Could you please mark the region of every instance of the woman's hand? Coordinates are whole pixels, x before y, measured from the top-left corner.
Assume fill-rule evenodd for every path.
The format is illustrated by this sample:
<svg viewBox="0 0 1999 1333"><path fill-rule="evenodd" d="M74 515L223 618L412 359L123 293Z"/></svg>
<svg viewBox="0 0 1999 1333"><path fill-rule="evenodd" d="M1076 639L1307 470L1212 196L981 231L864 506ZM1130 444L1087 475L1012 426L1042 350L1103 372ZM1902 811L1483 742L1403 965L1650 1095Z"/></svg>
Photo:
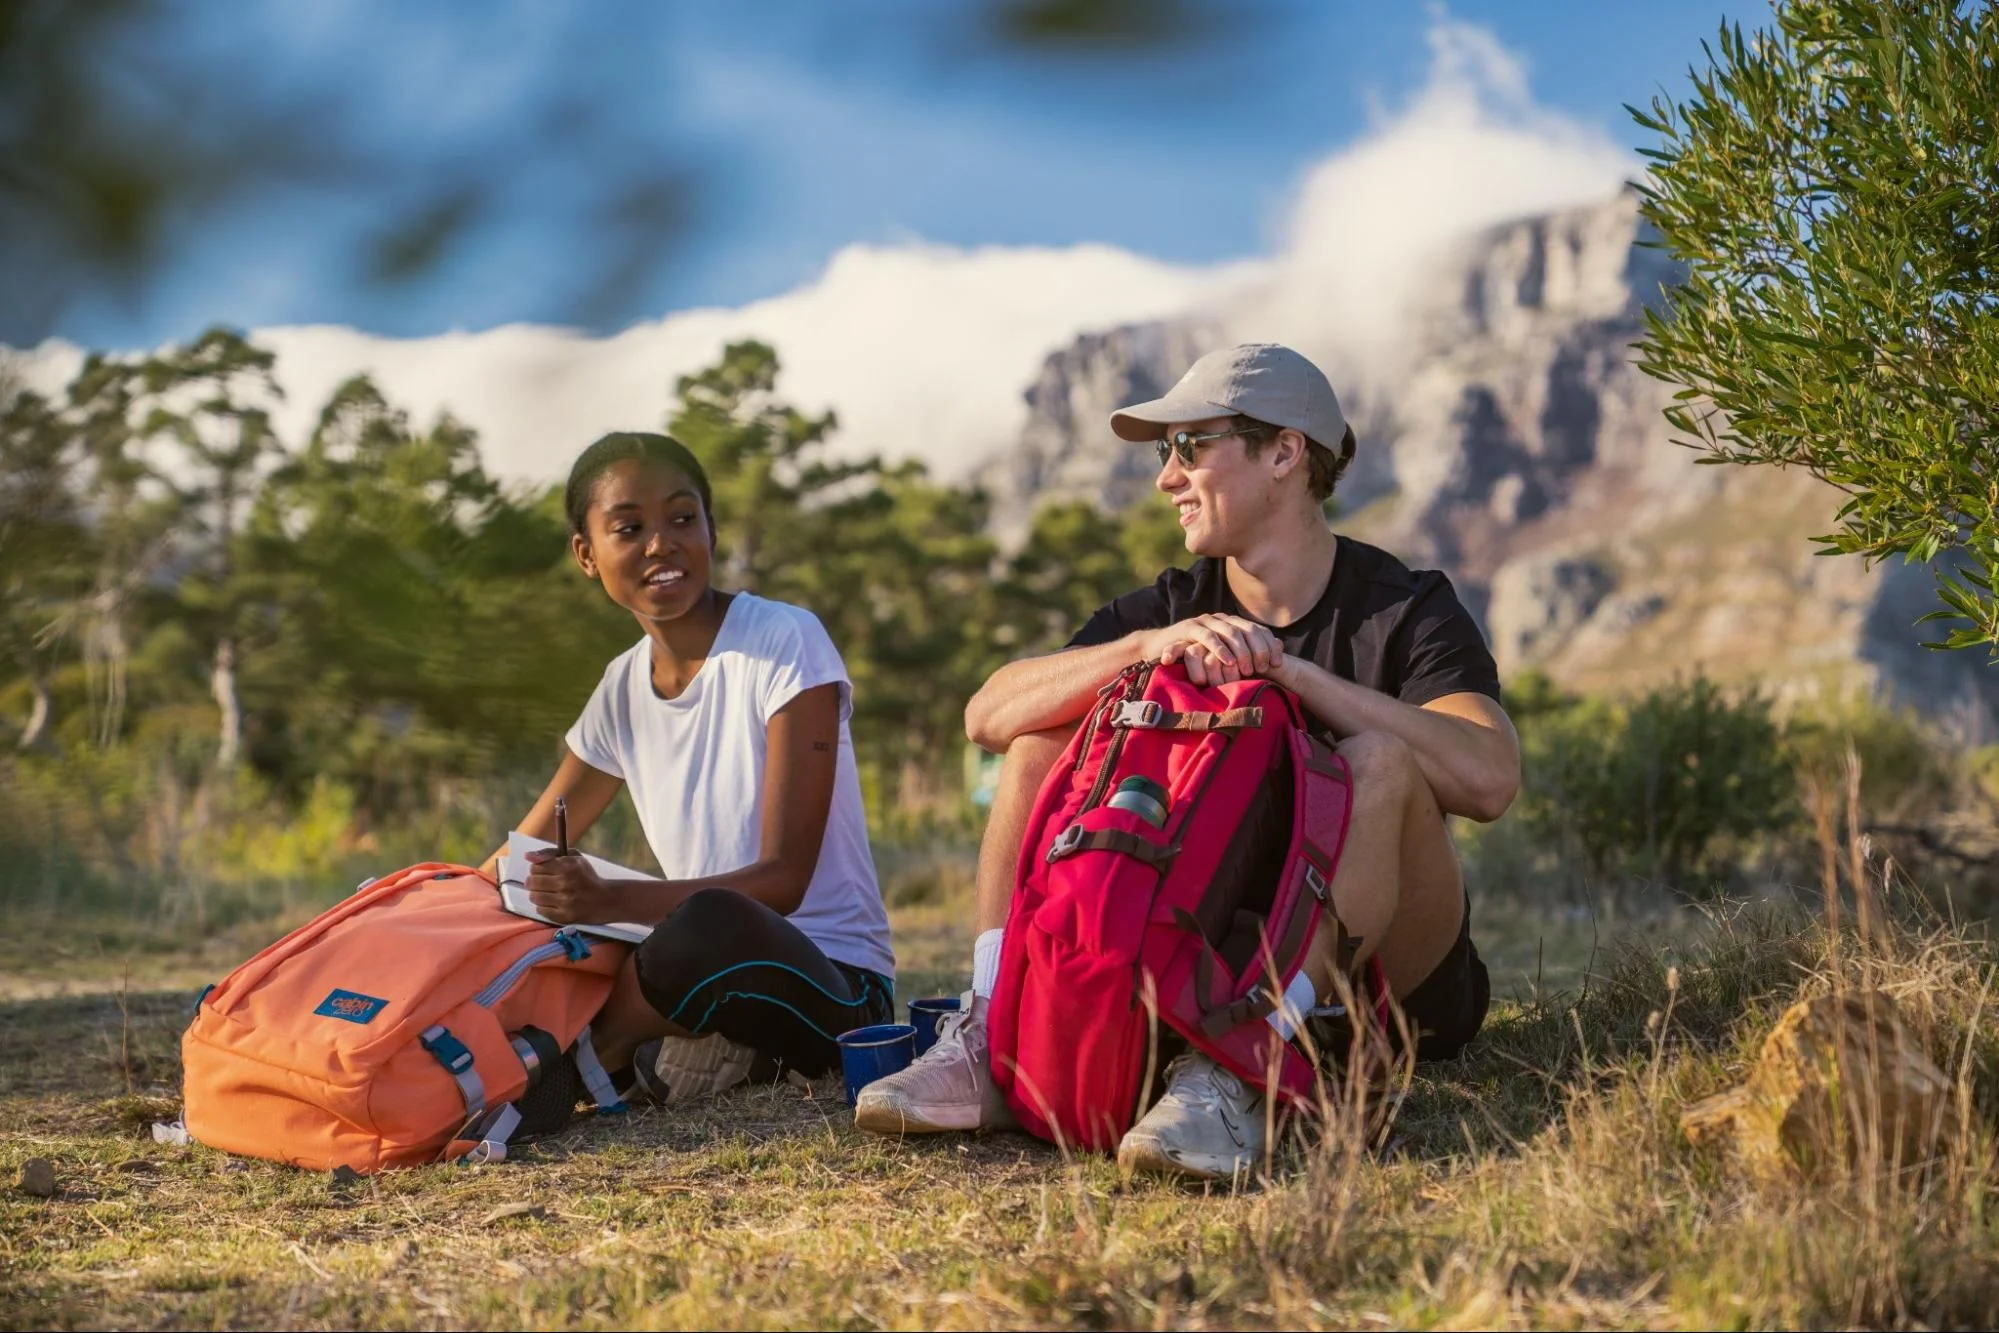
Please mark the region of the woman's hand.
<svg viewBox="0 0 1999 1333"><path fill-rule="evenodd" d="M560 855L552 849L541 849L528 853L531 867L525 887L537 911L558 924L584 923L601 924L632 919L636 916L626 896L632 882L604 880L583 856L576 854Z"/></svg>

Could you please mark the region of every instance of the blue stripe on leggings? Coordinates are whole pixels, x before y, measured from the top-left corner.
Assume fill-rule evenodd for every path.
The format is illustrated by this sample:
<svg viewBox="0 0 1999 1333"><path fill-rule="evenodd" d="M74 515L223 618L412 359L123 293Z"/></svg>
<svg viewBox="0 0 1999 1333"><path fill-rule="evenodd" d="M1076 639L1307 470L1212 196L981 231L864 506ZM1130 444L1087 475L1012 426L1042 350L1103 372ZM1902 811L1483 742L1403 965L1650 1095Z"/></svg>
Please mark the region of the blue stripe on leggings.
<svg viewBox="0 0 1999 1333"><path fill-rule="evenodd" d="M692 1028L697 1034L703 1034L707 1022L717 1008L732 999L748 999L764 1001L785 1009L797 1016L803 1023L815 1033L830 1042L837 1042L837 1036L826 1032L804 1014L786 1002L775 997L753 992L730 991L712 1002ZM849 1005L865 1003L868 991L875 982L882 981L878 974L864 973L863 993L861 999L850 1002L841 1002ZM893 1000L891 991L887 996L890 1006L890 1018L893 1018ZM767 965L785 967L781 964L771 963ZM741 964L740 966L752 966L757 964ZM882 983L886 991L886 982Z"/></svg>
<svg viewBox="0 0 1999 1333"><path fill-rule="evenodd" d="M689 990L673 1013L666 1016L668 1022L678 1023L680 1013L699 991L715 983L735 971L750 967L774 967L790 972L831 1000L847 1007L854 1007L866 1003L868 992L867 984L863 984L859 998L853 999L845 999L835 994L798 969L782 963L771 960L754 960L733 965L709 976ZM703 1017L703 1023L720 1001L716 1001L710 1005ZM747 998L757 998L770 999L771 997L756 995L746 995ZM773 1000L774 1003L783 1003Z"/></svg>
<svg viewBox="0 0 1999 1333"><path fill-rule="evenodd" d="M700 1035L706 1035L704 1031L707 1020L720 1005L734 999L747 999L764 1001L785 1009L792 1013L810 1029L828 1042L837 1042L837 1037L821 1028L807 1016L783 1000L757 993L731 991L714 1001L693 1026L691 1030Z"/></svg>

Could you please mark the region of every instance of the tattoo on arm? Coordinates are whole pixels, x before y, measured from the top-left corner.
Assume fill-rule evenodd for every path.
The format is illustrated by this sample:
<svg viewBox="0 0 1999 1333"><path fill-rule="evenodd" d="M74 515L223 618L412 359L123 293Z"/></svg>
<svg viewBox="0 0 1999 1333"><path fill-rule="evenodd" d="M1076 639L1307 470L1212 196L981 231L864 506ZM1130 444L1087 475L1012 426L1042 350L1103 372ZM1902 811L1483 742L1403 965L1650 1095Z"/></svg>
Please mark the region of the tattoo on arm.
<svg viewBox="0 0 1999 1333"><path fill-rule="evenodd" d="M831 750L831 743L823 740L817 740L811 743L813 750L819 752L825 752Z"/></svg>

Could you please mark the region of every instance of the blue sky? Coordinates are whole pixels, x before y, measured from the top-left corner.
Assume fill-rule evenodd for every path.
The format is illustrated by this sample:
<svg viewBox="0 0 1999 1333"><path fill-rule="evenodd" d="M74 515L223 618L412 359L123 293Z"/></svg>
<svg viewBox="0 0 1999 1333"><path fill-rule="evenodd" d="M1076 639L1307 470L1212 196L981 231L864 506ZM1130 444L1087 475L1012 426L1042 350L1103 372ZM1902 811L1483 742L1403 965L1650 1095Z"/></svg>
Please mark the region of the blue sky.
<svg viewBox="0 0 1999 1333"><path fill-rule="evenodd" d="M1537 104L1630 148L1643 142L1619 104L1684 89L1687 68L1724 14L1717 0L1605 3L1460 0L1449 7L1272 0L1224 7L1227 19L1176 45L1113 55L1025 50L990 41L975 4L915 0L710 4L340 0L246 0L180 7L158 58L225 79L249 68L271 101L311 105L310 132L338 150L340 172L314 183L254 190L175 241L158 278L136 303L95 297L72 306L54 332L86 345L135 346L188 336L214 320L247 326L333 322L400 337L534 320L606 329L698 305L738 306L809 282L843 245L920 239L960 246L1108 244L1172 263L1201 264L1267 252L1304 173L1407 102L1431 60L1425 37L1440 15L1485 28L1525 66ZM473 203L442 260L407 281L368 281L361 256L385 225L454 192ZM1753 23L1762 6L1733 11Z"/></svg>

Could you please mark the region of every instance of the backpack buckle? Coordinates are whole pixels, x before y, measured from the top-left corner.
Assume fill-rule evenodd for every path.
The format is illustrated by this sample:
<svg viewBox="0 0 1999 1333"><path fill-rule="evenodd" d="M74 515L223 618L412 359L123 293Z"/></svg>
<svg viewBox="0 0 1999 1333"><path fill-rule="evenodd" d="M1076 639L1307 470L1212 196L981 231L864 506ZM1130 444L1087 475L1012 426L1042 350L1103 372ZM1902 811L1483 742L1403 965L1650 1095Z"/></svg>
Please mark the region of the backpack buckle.
<svg viewBox="0 0 1999 1333"><path fill-rule="evenodd" d="M457 1076L470 1069L475 1061L469 1049L447 1029L436 1025L420 1035L420 1045L428 1052L452 1075Z"/></svg>
<svg viewBox="0 0 1999 1333"><path fill-rule="evenodd" d="M1308 861L1304 864L1304 883L1307 888L1322 905L1327 901L1329 886L1315 865Z"/></svg>
<svg viewBox="0 0 1999 1333"><path fill-rule="evenodd" d="M1147 729L1157 726L1164 712L1160 703L1152 700L1122 700L1112 718L1112 727Z"/></svg>
<svg viewBox="0 0 1999 1333"><path fill-rule="evenodd" d="M1046 860L1052 863L1079 850L1086 833L1079 824L1072 824L1063 830L1058 836L1048 852Z"/></svg>

